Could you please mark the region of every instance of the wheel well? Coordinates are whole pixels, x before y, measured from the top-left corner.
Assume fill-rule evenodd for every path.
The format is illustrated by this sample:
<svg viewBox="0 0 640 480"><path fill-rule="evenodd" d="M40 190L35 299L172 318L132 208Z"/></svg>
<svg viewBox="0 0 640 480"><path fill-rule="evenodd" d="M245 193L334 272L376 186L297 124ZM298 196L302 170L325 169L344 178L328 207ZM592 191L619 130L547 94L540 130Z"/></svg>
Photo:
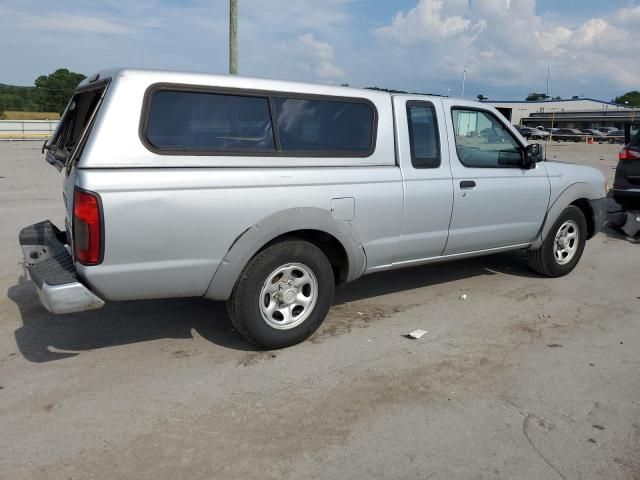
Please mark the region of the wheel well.
<svg viewBox="0 0 640 480"><path fill-rule="evenodd" d="M595 233L595 224L594 213L587 199L582 198L574 201L571 205L578 207L584 215L587 223L587 238L591 238Z"/></svg>
<svg viewBox="0 0 640 480"><path fill-rule="evenodd" d="M333 269L336 282L338 284L344 283L348 275L349 263L348 257L346 251L341 243L334 236L322 231L309 229L307 230L300 230L292 231L277 237L266 244L261 250L263 250L269 246L279 242L285 239L298 238L310 242L319 248L327 257Z"/></svg>

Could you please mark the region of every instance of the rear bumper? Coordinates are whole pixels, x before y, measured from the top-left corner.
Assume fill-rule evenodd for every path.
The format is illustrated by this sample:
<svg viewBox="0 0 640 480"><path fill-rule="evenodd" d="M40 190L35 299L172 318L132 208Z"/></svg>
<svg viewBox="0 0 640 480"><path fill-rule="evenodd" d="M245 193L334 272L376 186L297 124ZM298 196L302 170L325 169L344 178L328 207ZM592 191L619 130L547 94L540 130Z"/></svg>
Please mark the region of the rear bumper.
<svg viewBox="0 0 640 480"><path fill-rule="evenodd" d="M105 302L84 285L77 276L72 257L66 247L66 233L61 231L48 220L21 229L19 240L30 277L35 285L41 302L48 311L57 314L71 313L101 308Z"/></svg>
<svg viewBox="0 0 640 480"><path fill-rule="evenodd" d="M640 186L635 186L630 188L618 188L614 187L612 190L613 196L615 201L626 209L640 209Z"/></svg>
<svg viewBox="0 0 640 480"><path fill-rule="evenodd" d="M607 197L597 199L593 200L589 200L590 205L592 209L594 216L594 230L593 235L597 234L603 227L606 221L607 211Z"/></svg>

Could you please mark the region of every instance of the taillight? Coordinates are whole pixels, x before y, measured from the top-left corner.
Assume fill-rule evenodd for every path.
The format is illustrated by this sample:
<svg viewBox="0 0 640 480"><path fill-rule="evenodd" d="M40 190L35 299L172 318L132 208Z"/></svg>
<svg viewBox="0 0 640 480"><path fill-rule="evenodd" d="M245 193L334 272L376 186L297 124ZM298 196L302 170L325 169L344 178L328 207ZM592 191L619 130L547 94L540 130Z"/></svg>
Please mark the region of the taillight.
<svg viewBox="0 0 640 480"><path fill-rule="evenodd" d="M640 151L631 150L627 148L623 148L619 153L619 160L636 160L640 159Z"/></svg>
<svg viewBox="0 0 640 480"><path fill-rule="evenodd" d="M83 264L88 265L96 265L100 263L102 259L102 243L103 235L101 221L100 200L97 194L78 189L77 188L74 193L73 241L74 253L76 259Z"/></svg>

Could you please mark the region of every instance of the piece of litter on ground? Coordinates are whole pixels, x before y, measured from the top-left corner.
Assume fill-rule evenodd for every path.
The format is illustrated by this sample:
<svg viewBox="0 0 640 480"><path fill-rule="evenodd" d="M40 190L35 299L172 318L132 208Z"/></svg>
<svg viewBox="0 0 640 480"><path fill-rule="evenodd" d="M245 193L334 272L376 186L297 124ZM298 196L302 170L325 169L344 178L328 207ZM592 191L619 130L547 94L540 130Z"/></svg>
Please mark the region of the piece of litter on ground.
<svg viewBox="0 0 640 480"><path fill-rule="evenodd" d="M364 313L359 311L355 313L359 314L357 315L364 315Z"/></svg>
<svg viewBox="0 0 640 480"><path fill-rule="evenodd" d="M407 338L414 339L419 339L423 336L428 333L428 331L420 329L418 329L413 331L406 335Z"/></svg>
<svg viewBox="0 0 640 480"><path fill-rule="evenodd" d="M467 299L467 294L464 294L460 296L460 299L465 300Z"/></svg>
<svg viewBox="0 0 640 480"><path fill-rule="evenodd" d="M551 348L555 348L562 347L562 345L560 344L555 343L553 344L548 344L547 347Z"/></svg>
<svg viewBox="0 0 640 480"><path fill-rule="evenodd" d="M547 318L551 318L551 315L549 314L540 314L539 317L541 319Z"/></svg>

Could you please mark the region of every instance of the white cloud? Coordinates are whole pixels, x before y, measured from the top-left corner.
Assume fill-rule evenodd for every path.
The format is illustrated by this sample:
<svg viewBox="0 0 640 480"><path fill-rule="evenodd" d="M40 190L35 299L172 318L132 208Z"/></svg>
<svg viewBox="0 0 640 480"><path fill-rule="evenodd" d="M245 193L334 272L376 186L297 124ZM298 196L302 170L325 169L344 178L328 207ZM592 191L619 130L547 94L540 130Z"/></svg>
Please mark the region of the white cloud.
<svg viewBox="0 0 640 480"><path fill-rule="evenodd" d="M640 90L640 62L633 61L633 46L640 44L640 5L615 10L602 1L602 14L583 18L579 9L570 17L538 13L535 0L414 0L413 8L385 13L388 21L380 23L380 13L394 3L357 0L240 0L239 72L246 75L309 81L342 82L438 93L458 93L463 69L467 70L467 91L477 93L520 96L532 90L543 91L548 65L552 72L552 94L573 95L580 93L582 78L587 80L586 94L606 98L631 88ZM123 0L59 0L50 3L39 0L2 0L0 7L0 65L0 82L29 84L39 75L63 66L86 74L110 66L132 66L220 72L227 72L228 1L218 0L138 0L130 3Z"/></svg>
<svg viewBox="0 0 640 480"><path fill-rule="evenodd" d="M122 24L98 17L59 13L50 13L45 15L37 15L13 14L19 17L19 21L18 28L26 30L36 30L42 32L88 32L92 33L121 35L131 33L132 29Z"/></svg>
<svg viewBox="0 0 640 480"><path fill-rule="evenodd" d="M473 28L472 23L469 19L462 16L454 15L448 16L443 13L444 0L420 0L417 6L406 13L402 11L398 12L393 18L391 25L379 28L374 32L379 39L398 42L403 45L409 45L433 39L443 40L468 32Z"/></svg>
<svg viewBox="0 0 640 480"><path fill-rule="evenodd" d="M614 22L624 25L638 27L640 27L640 6L633 7L623 8L617 11L615 15L613 16Z"/></svg>
<svg viewBox="0 0 640 480"><path fill-rule="evenodd" d="M313 69L317 77L324 80L333 80L344 76L344 71L333 63L334 59L333 48L329 43L323 42L316 40L312 34L307 34L297 37L296 47L301 49L303 53L313 65Z"/></svg>
<svg viewBox="0 0 640 480"><path fill-rule="evenodd" d="M581 79L588 78L590 86L607 85L607 89L640 86L640 63L631 60L630 51L624 45L637 45L640 41L639 28L630 28L631 23L640 25L640 6L609 12L604 8L605 16L586 19L576 26L537 15L535 0L477 0L468 2L433 0L419 0L416 6L407 12L398 11L388 24L377 29L374 33L387 58L395 58L397 66L393 69L397 76L408 82L408 75L401 72L407 70L422 77L424 81L440 84L451 78L457 84L464 68L467 72L467 80L495 88L521 88L523 92L544 89L547 66L552 68L557 87L576 95L576 86L581 89Z"/></svg>

